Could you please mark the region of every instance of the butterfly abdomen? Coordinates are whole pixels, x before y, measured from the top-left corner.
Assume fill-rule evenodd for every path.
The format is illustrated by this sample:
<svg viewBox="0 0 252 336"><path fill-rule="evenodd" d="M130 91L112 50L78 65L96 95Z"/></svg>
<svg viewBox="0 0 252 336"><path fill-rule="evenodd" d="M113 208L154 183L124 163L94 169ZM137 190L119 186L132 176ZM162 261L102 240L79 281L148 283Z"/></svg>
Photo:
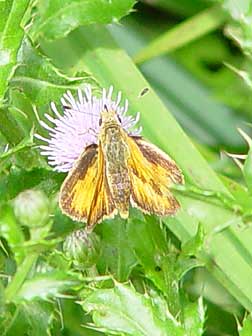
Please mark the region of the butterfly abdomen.
<svg viewBox="0 0 252 336"><path fill-rule="evenodd" d="M128 171L127 162L129 155L129 151L127 145L124 141L121 135L121 131L117 127L113 128L111 127L106 130L105 136L105 140L103 143L103 151L105 163L105 167L107 179L109 187L113 200L114 204L122 218L128 218L130 195L130 183Z"/></svg>

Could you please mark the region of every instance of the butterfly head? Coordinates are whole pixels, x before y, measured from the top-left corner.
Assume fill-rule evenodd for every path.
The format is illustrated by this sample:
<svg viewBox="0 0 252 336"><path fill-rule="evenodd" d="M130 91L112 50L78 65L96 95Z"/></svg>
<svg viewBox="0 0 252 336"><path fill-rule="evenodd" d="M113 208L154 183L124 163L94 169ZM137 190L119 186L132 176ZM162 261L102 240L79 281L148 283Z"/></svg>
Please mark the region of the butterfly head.
<svg viewBox="0 0 252 336"><path fill-rule="evenodd" d="M104 105L104 109L102 110L100 114L99 125L101 127L109 127L114 126L121 125L121 120L120 116L116 113L116 111L112 109L108 109L107 105Z"/></svg>

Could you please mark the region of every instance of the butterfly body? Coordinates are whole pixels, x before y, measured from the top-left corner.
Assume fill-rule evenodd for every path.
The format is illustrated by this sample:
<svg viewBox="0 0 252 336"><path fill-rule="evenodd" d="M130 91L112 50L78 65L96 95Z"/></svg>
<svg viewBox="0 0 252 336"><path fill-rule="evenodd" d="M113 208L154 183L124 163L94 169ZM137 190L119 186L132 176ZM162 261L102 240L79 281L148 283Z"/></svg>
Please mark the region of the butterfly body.
<svg viewBox="0 0 252 336"><path fill-rule="evenodd" d="M59 203L62 211L74 219L87 222L87 226L91 227L102 220L108 218L113 218L118 213L123 219L128 217L130 204L146 213L162 216L173 215L179 207L179 203L170 192L169 188L172 183L183 183L183 176L176 164L170 157L154 145L149 143L142 138L129 135L122 127L115 111L106 109L101 112L101 121L98 139L98 145L94 144L85 148L64 182L61 188Z"/></svg>
<svg viewBox="0 0 252 336"><path fill-rule="evenodd" d="M130 153L125 137L124 132L120 126L115 122L113 124L109 123L109 125L105 125L100 134L99 139L100 146L103 153L104 159L104 172L107 178L109 188L113 201L115 207L123 219L128 217L130 197L130 182L128 170L128 158L130 157Z"/></svg>

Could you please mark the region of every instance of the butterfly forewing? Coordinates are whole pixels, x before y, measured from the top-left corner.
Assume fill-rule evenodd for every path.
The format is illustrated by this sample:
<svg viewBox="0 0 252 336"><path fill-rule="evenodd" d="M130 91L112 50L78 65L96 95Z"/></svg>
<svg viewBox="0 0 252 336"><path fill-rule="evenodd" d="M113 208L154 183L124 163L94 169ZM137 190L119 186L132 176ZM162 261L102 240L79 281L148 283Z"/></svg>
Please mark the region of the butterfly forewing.
<svg viewBox="0 0 252 336"><path fill-rule="evenodd" d="M172 194L169 189L172 183L183 183L183 176L180 170L172 159L158 148L139 137L128 137L128 143L130 150L130 157L128 162L129 166L129 172L131 183L131 201L132 205L137 207L146 213L155 214L161 216L171 215L175 213L179 207L179 203Z"/></svg>
<svg viewBox="0 0 252 336"><path fill-rule="evenodd" d="M115 209L113 203L107 184L106 177L104 174L104 162L101 148L96 145L92 145L87 147L74 166L68 175L61 188L59 203L62 211L74 219L80 221L86 221L89 227L100 221L104 217L111 217Z"/></svg>

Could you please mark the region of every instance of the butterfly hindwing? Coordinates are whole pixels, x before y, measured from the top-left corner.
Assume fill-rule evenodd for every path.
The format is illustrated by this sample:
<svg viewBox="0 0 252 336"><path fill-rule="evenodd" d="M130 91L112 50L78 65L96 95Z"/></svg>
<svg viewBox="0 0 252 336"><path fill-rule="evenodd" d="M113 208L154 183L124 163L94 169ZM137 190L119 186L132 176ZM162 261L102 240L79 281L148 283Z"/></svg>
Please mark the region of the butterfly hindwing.
<svg viewBox="0 0 252 336"><path fill-rule="evenodd" d="M61 188L59 203L62 211L74 219L80 221L87 221L87 225L91 226L103 219L103 217L110 217L115 210L104 172L104 162L101 148L96 145L91 145L86 148L66 178Z"/></svg>
<svg viewBox="0 0 252 336"><path fill-rule="evenodd" d="M179 204L170 191L169 187L173 183L183 183L183 176L180 170L172 159L166 154L154 145L149 143L140 137L128 137L128 143L130 151L130 157L128 161L129 165L129 171L131 183L131 201L132 205L139 208L144 212L163 216L171 215L175 213L179 207Z"/></svg>

